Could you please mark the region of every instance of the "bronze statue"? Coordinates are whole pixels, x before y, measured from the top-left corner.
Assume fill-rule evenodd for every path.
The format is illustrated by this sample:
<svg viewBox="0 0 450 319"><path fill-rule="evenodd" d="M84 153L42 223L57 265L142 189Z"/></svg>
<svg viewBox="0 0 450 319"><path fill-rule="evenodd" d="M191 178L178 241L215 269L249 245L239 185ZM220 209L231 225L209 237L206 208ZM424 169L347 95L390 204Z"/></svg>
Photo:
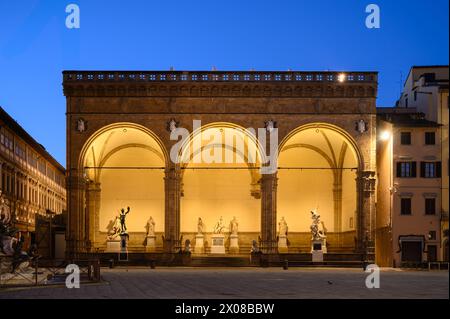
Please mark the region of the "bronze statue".
<svg viewBox="0 0 450 319"><path fill-rule="evenodd" d="M119 216L120 220L121 229L121 233L125 233L127 232L126 221L126 216L130 211L130 207L127 207L127 209L126 213L124 208L122 208Z"/></svg>

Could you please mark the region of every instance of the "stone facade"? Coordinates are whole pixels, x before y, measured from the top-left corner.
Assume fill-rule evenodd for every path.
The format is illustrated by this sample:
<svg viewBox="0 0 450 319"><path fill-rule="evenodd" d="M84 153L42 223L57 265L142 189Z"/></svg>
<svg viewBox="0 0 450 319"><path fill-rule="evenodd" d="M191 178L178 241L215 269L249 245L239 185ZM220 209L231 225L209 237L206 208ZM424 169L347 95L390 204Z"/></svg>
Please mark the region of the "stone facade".
<svg viewBox="0 0 450 319"><path fill-rule="evenodd" d="M372 72L353 72L342 74L331 72L156 72L149 71L132 72L65 71L64 76L64 93L67 98L67 176L69 224L67 234L69 255L88 252L95 241L96 224L92 220L98 212L95 207L96 185L90 185L83 176L82 157L83 149L93 135L104 128L119 123L132 123L144 127L157 136L166 155L165 174L165 195L164 248L165 252L175 252L180 246L180 198L182 191L182 180L180 167L169 160L167 155L175 142L170 140L167 130L167 122L173 118L183 127L192 132L194 120L201 120L203 125L219 122L232 123L241 127L261 128L269 120L276 122L280 144L293 132L300 127L307 125L327 126L346 136L352 143L358 155L357 191L356 251L374 256L376 144L376 114L377 74ZM276 253L277 241L277 174L263 175L260 181L261 199L261 222L260 245L264 253ZM362 120L366 129L359 131L356 124Z"/></svg>
<svg viewBox="0 0 450 319"><path fill-rule="evenodd" d="M40 216L46 217L58 215L62 215L66 210L65 169L0 106L0 189L4 200L12 215L12 222L25 238L25 248L35 243L36 227L36 219Z"/></svg>

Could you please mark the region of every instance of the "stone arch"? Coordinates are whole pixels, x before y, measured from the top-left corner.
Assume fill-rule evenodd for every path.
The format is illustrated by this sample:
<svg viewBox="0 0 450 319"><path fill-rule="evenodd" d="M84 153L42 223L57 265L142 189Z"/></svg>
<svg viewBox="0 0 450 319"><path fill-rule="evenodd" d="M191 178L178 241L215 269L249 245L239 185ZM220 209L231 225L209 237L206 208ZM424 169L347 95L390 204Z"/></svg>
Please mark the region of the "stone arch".
<svg viewBox="0 0 450 319"><path fill-rule="evenodd" d="M85 217L79 218L85 221L87 237L92 248L102 248L106 244L107 230L109 224L115 217L120 208L131 206L131 212L127 219L127 226L130 232L135 233L130 237L134 239L129 246L141 247L145 236L145 224L150 215L156 220L156 231L163 234L165 219L165 187L164 182L165 172L169 159L165 147L156 134L142 125L126 122L121 122L108 125L98 130L90 136L84 144L79 156L78 167L81 181L85 185L81 190L85 209L78 212Z"/></svg>
<svg viewBox="0 0 450 319"><path fill-rule="evenodd" d="M311 123L299 127L291 131L280 143L278 157L278 212L279 216L287 215L291 217L291 222L294 226L289 230L308 234L308 210L319 208L331 234L331 242L335 247L348 246L355 246L354 239L358 233L356 228L360 226L358 222L361 211L359 201L361 190L357 182L358 177L364 166L364 161L357 143L350 134L338 126L327 123ZM298 217L294 219L295 214L304 214L302 223ZM307 237L298 240L297 245L303 245L301 241ZM292 193L289 194L286 183L292 183L288 186ZM292 212L297 208L300 212ZM289 203L289 198L294 198ZM297 193L299 198L295 198Z"/></svg>
<svg viewBox="0 0 450 319"><path fill-rule="evenodd" d="M242 228L242 242L251 243L250 238L257 240L260 233L260 183L261 175L259 169L264 159L263 149L253 133L236 124L228 122L214 122L199 127L184 140L178 153L178 158L176 168L179 172L181 179L182 194L180 210L180 231L184 239L194 240L195 224L199 216L205 222L207 234L211 232L212 228L219 218L222 215L226 224L235 214L240 222L240 231ZM234 163L199 163L193 160L194 156L209 151L222 152L222 156L227 151L233 154ZM219 140L211 139L209 134L219 133ZM224 137L228 134L237 134L231 138ZM244 149L239 148L238 144L243 144ZM201 196L197 197L197 192L201 192ZM198 140L201 144L195 144Z"/></svg>

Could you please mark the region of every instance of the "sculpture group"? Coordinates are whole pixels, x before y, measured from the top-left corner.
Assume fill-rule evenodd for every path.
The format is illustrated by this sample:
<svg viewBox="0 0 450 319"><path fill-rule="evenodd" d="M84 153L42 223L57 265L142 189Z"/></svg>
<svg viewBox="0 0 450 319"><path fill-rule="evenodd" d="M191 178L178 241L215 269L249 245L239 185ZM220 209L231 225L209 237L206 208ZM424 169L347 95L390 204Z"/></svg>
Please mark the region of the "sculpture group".
<svg viewBox="0 0 450 319"><path fill-rule="evenodd" d="M108 240L115 240L118 236L127 234L126 220L126 216L130 213L130 207L127 207L127 211L126 212L124 208L122 208L117 216L115 216L114 220L110 221L107 227L107 236Z"/></svg>
<svg viewBox="0 0 450 319"><path fill-rule="evenodd" d="M312 211L311 212L311 217L313 221L310 227L311 232L313 241L318 241L323 239L326 238L324 223L320 220L320 216L317 211L318 210L314 210Z"/></svg>
<svg viewBox="0 0 450 319"><path fill-rule="evenodd" d="M239 253L239 224L235 215L230 221L227 227L225 223L221 215L219 219L215 224L212 230L211 239L211 253L225 254L225 235L228 234L229 246L229 253ZM323 221L320 220L320 216L316 209L310 211L312 222L310 226L311 236L311 251L319 250L326 253L326 229ZM128 232L126 222L126 218L130 211L130 206L126 210L122 208L114 220L111 220L108 226L108 242L117 241L116 237L128 237ZM156 223L151 215L145 225L146 232L144 245L147 252L152 252L156 251ZM284 217L281 217L278 226L278 249L279 253L288 253L288 224ZM206 228L203 218L199 217L197 221L197 232L195 236L195 240L194 253L205 253L204 247ZM8 219L9 216L0 205L1 219ZM189 240L185 245L185 251L191 251L191 241ZM255 240L252 244L252 252L257 251L258 248Z"/></svg>
<svg viewBox="0 0 450 319"><path fill-rule="evenodd" d="M27 270L31 261L33 261L37 256L37 249L36 245L31 246L28 252L23 251L24 237L12 226L11 219L11 212L9 207L0 189L0 255L9 258L1 260L2 264L0 266L1 273L8 272L14 273L19 268L23 270Z"/></svg>

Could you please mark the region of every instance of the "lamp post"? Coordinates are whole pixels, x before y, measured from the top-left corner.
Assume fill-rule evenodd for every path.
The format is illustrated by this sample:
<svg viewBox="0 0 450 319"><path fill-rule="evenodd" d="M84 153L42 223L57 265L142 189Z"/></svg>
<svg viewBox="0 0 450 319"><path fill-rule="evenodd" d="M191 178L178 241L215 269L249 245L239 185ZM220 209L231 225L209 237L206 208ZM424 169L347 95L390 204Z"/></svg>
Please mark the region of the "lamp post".
<svg viewBox="0 0 450 319"><path fill-rule="evenodd" d="M53 230L52 232L53 224L53 218L55 213L49 209L46 210L47 215L49 215L49 254L50 258L52 259L54 258L53 253L53 246L54 242L53 237Z"/></svg>

